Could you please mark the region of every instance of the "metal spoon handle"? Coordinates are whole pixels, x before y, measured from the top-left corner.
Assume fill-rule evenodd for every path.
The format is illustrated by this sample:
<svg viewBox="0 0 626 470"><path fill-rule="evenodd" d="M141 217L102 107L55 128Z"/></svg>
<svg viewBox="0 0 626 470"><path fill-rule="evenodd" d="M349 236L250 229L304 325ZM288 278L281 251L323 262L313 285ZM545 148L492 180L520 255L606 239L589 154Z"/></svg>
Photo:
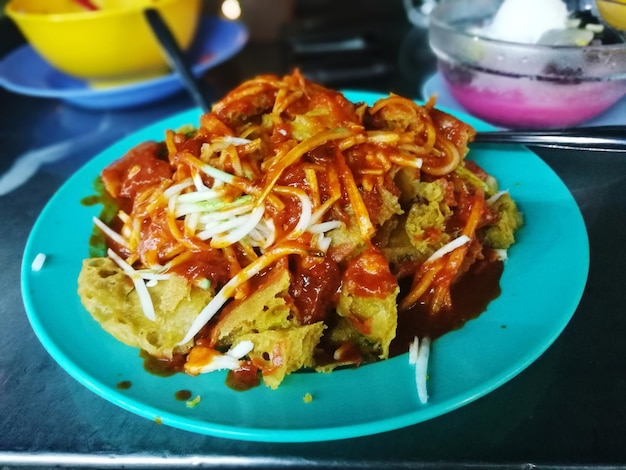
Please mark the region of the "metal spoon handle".
<svg viewBox="0 0 626 470"><path fill-rule="evenodd" d="M191 71L191 68L183 52L178 45L174 36L157 9L153 8L145 8L144 13L145 17L152 29L159 42L170 65L179 75L188 91L197 105L205 112L210 111L210 106L201 91Z"/></svg>
<svg viewBox="0 0 626 470"><path fill-rule="evenodd" d="M518 130L478 132L473 142L486 143L512 143L552 148L573 149L595 151L620 152L626 152L626 126L596 126L592 127L585 127L549 130Z"/></svg>

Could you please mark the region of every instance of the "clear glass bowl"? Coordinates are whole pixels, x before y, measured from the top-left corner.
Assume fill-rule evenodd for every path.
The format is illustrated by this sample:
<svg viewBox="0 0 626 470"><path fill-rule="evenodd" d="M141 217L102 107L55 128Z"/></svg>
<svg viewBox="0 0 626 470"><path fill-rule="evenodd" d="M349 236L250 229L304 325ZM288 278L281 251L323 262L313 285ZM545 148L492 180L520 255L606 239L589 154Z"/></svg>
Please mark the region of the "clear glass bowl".
<svg viewBox="0 0 626 470"><path fill-rule="evenodd" d="M582 47L564 46L529 45L495 40L476 34L475 30L489 23L503 0L445 0L431 12L429 26L429 43L437 57L439 70L453 97L470 113L497 126L513 128L553 128L574 126L599 115L626 95L626 44L600 45Z"/></svg>

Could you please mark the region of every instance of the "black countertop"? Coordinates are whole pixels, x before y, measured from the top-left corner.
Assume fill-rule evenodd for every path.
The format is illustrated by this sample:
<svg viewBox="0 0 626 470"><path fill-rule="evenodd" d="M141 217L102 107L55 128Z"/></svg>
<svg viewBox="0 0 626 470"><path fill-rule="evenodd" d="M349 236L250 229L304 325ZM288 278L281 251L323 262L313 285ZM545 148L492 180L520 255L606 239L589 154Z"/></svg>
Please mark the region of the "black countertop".
<svg viewBox="0 0 626 470"><path fill-rule="evenodd" d="M116 407L80 385L52 360L32 332L25 313L20 290L20 268L26 239L42 208L67 177L93 156L118 139L164 117L192 107L192 101L183 93L139 108L111 110L83 110L58 100L27 97L0 89L0 175L5 175L20 156L29 155L85 133L93 133L95 139L77 148L71 146L54 161L42 164L26 182L0 197L0 283L3 293L0 297L0 466L103 468L192 467L223 468L619 468L626 466L626 340L626 327L624 278L626 226L622 220L626 210L626 159L618 154L545 150L535 150L563 180L576 199L587 225L591 257L588 284L579 307L563 334L534 364L509 382L476 401L448 414L413 426L372 436L337 441L295 444L256 443L215 438L161 426ZM414 29L396 15L391 22L373 27L375 31L393 31L387 35L374 35L375 61L385 65L374 72L361 68L366 62L345 68L294 54L291 41L311 25L288 29L281 44L250 44L236 57L206 74L201 81L207 92L217 96L256 73L285 73L295 66L332 86L386 92L393 91L419 99L420 84L435 70L422 31ZM96 131L104 120L114 123L103 136Z"/></svg>

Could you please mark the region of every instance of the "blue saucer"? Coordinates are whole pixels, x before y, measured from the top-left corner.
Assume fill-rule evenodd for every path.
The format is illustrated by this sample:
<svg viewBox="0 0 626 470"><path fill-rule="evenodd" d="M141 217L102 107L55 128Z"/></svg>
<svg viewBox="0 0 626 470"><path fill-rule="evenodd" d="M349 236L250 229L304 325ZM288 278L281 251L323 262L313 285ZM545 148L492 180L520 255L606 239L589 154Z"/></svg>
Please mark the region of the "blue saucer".
<svg viewBox="0 0 626 470"><path fill-rule="evenodd" d="M182 89L183 85L179 78L173 73L146 80L108 88L91 89L86 82L68 76L53 68L38 55L29 45L25 45L6 56L0 63L0 84L7 89L17 93L34 96L61 99L83 108L98 109L110 109L136 106L167 97ZM197 34L189 52L193 73L197 76L232 57L242 49L248 38L248 31L243 24L214 17L203 17L200 23Z"/></svg>

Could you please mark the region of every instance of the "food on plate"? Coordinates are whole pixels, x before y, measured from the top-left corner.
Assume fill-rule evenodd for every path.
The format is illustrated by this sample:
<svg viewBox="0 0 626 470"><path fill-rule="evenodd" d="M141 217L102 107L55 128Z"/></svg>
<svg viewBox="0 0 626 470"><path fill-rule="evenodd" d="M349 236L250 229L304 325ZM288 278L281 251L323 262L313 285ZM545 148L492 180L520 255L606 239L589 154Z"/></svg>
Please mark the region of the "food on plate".
<svg viewBox="0 0 626 470"><path fill-rule="evenodd" d="M494 178L465 156L475 131L471 126L434 107L434 101L422 105L393 94L370 105L350 102L344 95L307 80L297 71L284 77L262 75L241 84L200 117L199 126L166 131L163 140L142 143L106 167L100 175L109 202L101 217L94 220L96 230L106 237L106 253L85 260L78 280L78 292L85 307L107 332L128 345L139 348L168 367L194 375L228 368L228 382L241 390L261 382L276 389L289 374L306 368L323 372L385 359L408 349L416 337L433 339L477 316L497 293L504 251L515 242L515 231L523 224L521 213L507 191L499 189ZM486 289L467 288L490 278Z"/></svg>

